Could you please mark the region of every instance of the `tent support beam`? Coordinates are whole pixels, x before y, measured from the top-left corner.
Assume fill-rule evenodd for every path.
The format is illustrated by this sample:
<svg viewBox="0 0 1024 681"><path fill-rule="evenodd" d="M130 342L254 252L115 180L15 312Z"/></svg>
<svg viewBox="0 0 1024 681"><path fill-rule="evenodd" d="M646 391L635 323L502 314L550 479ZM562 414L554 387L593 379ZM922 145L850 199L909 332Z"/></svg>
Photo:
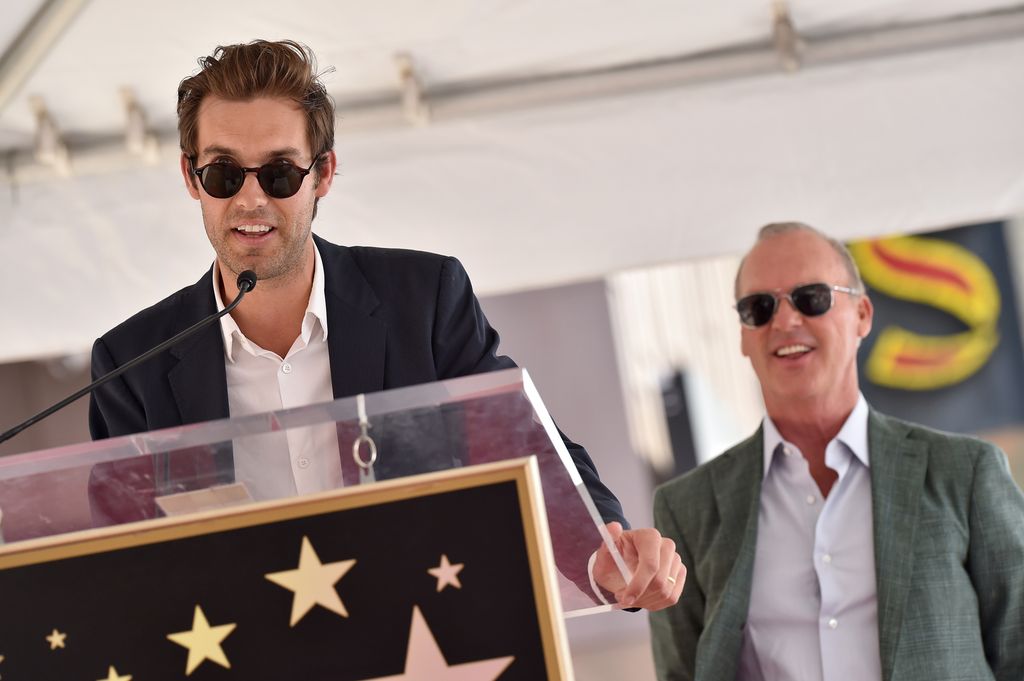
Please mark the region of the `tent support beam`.
<svg viewBox="0 0 1024 681"><path fill-rule="evenodd" d="M3 111L28 77L45 57L64 30L68 27L89 0L46 0L19 35L14 40L4 54L0 58L0 111Z"/></svg>
<svg viewBox="0 0 1024 681"><path fill-rule="evenodd" d="M530 79L482 81L417 90L413 103L423 106L429 100L429 117L409 118L409 91L393 91L357 101L338 100L339 130L346 134L365 129L391 129L407 127L412 121L420 125L602 98L619 97L633 93L665 90L721 81L779 74L782 69L773 39L767 36L764 42L715 52L580 73L568 73ZM812 68L869 59L1024 38L1024 7L1009 10L916 24L818 36L800 33L800 70L790 77ZM102 173L140 162L125 152L122 137L113 133L108 139L95 140L87 147L72 147L72 166L75 173ZM14 171L8 175L9 182L28 182L53 178L53 170L36 164L30 150L14 151ZM154 130L164 152L178 155L178 142L176 129ZM87 0L52 0L47 4L80 5Z"/></svg>

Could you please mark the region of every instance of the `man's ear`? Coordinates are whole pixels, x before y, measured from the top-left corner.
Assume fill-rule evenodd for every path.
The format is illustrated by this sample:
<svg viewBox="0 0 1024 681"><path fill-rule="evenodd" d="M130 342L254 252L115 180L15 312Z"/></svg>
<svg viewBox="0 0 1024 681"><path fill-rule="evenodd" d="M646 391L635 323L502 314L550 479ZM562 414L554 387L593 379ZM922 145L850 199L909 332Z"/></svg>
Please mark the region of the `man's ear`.
<svg viewBox="0 0 1024 681"><path fill-rule="evenodd" d="M858 301L857 308L858 317L857 334L859 338L866 338L871 331L873 319L873 305L866 293L860 296Z"/></svg>
<svg viewBox="0 0 1024 681"><path fill-rule="evenodd" d="M197 200L200 198L198 186L198 177L193 173L194 169L192 159L188 157L185 153L182 153L180 159L180 167L187 191L193 199Z"/></svg>
<svg viewBox="0 0 1024 681"><path fill-rule="evenodd" d="M318 179L315 194L316 198L321 198L327 195L332 185L337 165L337 159L334 151L330 150L323 155L317 165Z"/></svg>

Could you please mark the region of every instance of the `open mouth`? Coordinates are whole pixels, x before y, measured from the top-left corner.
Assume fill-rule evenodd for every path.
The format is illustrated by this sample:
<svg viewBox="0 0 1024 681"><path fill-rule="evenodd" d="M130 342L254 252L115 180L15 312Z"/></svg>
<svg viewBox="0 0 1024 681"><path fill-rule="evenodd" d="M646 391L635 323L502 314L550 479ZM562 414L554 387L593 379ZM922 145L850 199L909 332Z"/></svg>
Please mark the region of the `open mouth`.
<svg viewBox="0 0 1024 681"><path fill-rule="evenodd" d="M240 225L232 229L238 234L248 238L258 238L270 233L274 228L268 225L256 224L251 225Z"/></svg>
<svg viewBox="0 0 1024 681"><path fill-rule="evenodd" d="M779 348L773 353L776 357L786 359L794 359L805 356L805 355L813 350L811 347L803 344L790 344Z"/></svg>

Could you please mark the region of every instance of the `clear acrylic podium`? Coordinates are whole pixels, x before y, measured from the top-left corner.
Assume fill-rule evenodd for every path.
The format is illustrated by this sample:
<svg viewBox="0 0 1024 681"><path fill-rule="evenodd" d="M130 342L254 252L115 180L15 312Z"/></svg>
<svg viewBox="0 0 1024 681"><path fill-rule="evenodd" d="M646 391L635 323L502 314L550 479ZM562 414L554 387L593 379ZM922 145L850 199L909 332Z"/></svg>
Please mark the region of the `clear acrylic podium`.
<svg viewBox="0 0 1024 681"><path fill-rule="evenodd" d="M625 580L630 573L616 550L555 426L525 370L513 369L336 400L330 403L144 433L0 458L0 533L7 544L96 528L201 512L296 496L294 486L280 485L269 490L241 472L260 469L248 457L260 457L260 465L276 456L289 461L288 435L332 425L338 439L326 455L340 457L345 487L524 457L537 457L563 612L568 615L611 609L592 587L587 565L602 542L610 548Z"/></svg>

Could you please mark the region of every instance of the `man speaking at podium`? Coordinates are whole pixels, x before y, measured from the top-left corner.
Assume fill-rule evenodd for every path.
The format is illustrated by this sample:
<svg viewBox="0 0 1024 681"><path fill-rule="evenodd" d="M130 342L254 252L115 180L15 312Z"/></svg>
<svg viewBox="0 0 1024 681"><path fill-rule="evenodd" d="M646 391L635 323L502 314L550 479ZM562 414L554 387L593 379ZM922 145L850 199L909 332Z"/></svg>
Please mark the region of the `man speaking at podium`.
<svg viewBox="0 0 1024 681"><path fill-rule="evenodd" d="M454 258L420 252L332 245L310 232L318 201L330 191L337 164L334 148L334 104L317 76L312 52L294 41L258 42L222 47L200 61L200 72L180 82L177 107L182 176L189 195L200 203L207 235L216 253L216 264L196 283L141 312L95 341L91 371L99 377L221 308L238 294L237 277L247 269L257 273L258 287L218 325L190 337L94 392L90 406L90 430L95 439L222 418L289 408L364 393L515 367L511 359L497 354L498 336L485 319L462 265ZM677 602L686 576L673 544L652 529L627 530L619 502L600 480L586 450L565 438L565 443L597 507L634 571L631 583L623 584L606 553L598 553L594 578L624 604L657 610ZM310 432L298 446L312 453L283 476L301 494L342 485L339 457L321 455L337 449L332 427L323 432ZM271 486L280 476L263 474L262 479ZM239 465L261 465L255 459Z"/></svg>

